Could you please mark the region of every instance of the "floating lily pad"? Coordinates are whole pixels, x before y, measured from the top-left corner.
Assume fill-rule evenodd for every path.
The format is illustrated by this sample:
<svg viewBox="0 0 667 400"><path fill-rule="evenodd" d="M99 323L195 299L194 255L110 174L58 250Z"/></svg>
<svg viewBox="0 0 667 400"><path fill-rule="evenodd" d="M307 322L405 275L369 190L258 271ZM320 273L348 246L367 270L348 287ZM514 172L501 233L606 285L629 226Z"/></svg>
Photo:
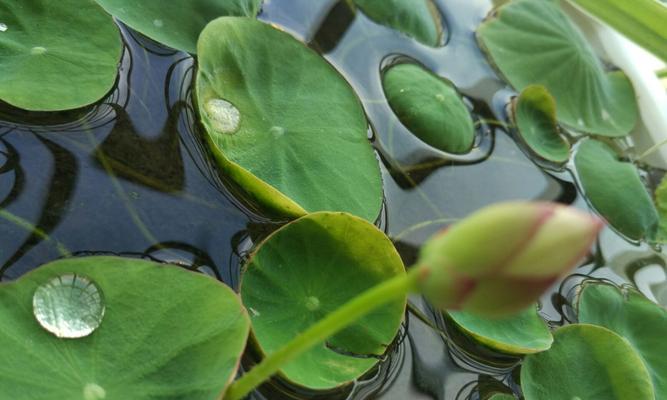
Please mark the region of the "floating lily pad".
<svg viewBox="0 0 667 400"><path fill-rule="evenodd" d="M531 150L544 159L556 163L562 164L569 159L570 144L560 133L556 117L556 103L552 96L543 86L531 85L522 91L515 103L513 110L514 119L521 137Z"/></svg>
<svg viewBox="0 0 667 400"><path fill-rule="evenodd" d="M484 318L471 313L459 311L447 312L451 318L462 331L480 343L498 351L505 353L518 355L535 353L549 349L553 341L551 332L544 320L538 315L537 308L533 306L513 316L496 319Z"/></svg>
<svg viewBox="0 0 667 400"><path fill-rule="evenodd" d="M0 32L0 100L22 109L34 111L55 111L79 108L92 104L106 95L115 84L122 47L120 33L112 18L92 0L64 0L55 2L47 0L7 0L0 3L0 21L6 28Z"/></svg>
<svg viewBox="0 0 667 400"><path fill-rule="evenodd" d="M580 144L575 157L575 165L584 192L597 211L613 226L619 231L631 239L636 240L653 238L658 224L658 216L652 201L639 176L637 169L633 164L620 161L617 155L610 147L603 143L592 139L587 139Z"/></svg>
<svg viewBox="0 0 667 400"><path fill-rule="evenodd" d="M140 260L111 257L90 257L65 259L48 264L24 276L17 281L0 286L0 375L0 391L5 398L54 400L71 399L100 400L134 400L179 399L208 400L219 397L236 372L241 354L245 346L249 325L248 316L237 295L225 285L208 277L176 267ZM83 277L96 285L106 308L102 322L89 336L78 339L62 339L42 328L33 314L33 296L39 296L38 289L57 277L74 275ZM74 317L77 309L72 307L60 316L64 318ZM86 315L89 308L80 311Z"/></svg>
<svg viewBox="0 0 667 400"><path fill-rule="evenodd" d="M322 212L310 214L284 226L259 245L249 260L242 279L241 292L244 303L250 310L253 336L261 354L271 354L326 315L373 286L405 272L402 262L390 240L372 224L347 214ZM344 385L364 374L378 362L372 355L381 356L396 336L406 305L406 298L383 306L331 338L328 343L320 344L283 367L280 373L285 378L299 385L314 389L328 389Z"/></svg>
<svg viewBox="0 0 667 400"><path fill-rule="evenodd" d="M207 23L218 17L225 16L237 16L254 17L258 14L263 0L143 0L139 1L127 0L96 0L104 9L130 27L153 39L170 47L191 53L196 53L197 39Z"/></svg>
<svg viewBox="0 0 667 400"><path fill-rule="evenodd" d="M222 169L262 204L286 215L297 216L316 211L345 211L372 221L379 215L383 194L379 165L367 136L368 124L359 100L350 86L335 69L320 56L290 35L259 21L246 18L224 17L211 22L203 32L198 43L199 67L197 79L197 98L200 116L207 131L207 138Z"/></svg>
<svg viewBox="0 0 667 400"><path fill-rule="evenodd" d="M585 283L578 299L578 316L580 322L598 325L611 330L626 339L634 348L644 362L652 378L657 400L667 398L667 341L667 310L651 301L635 290L628 288L622 291L613 285L602 283Z"/></svg>
<svg viewBox="0 0 667 400"><path fill-rule="evenodd" d="M468 109L456 89L450 82L436 76L418 65L409 63L402 63L390 67L383 75L382 81L385 93L390 106L401 122L414 134L422 140L432 146L447 152L459 154L469 152L473 145L475 132L473 121Z"/></svg>
<svg viewBox="0 0 667 400"><path fill-rule="evenodd" d="M626 340L606 328L584 324L567 325L557 330L554 335L555 340L552 348L548 351L527 356L521 369L521 385L526 400L571 400L575 399L596 400L654 400L654 393L649 374L638 355Z"/></svg>
<svg viewBox="0 0 667 400"><path fill-rule="evenodd" d="M478 38L482 47L495 65L514 88L520 91L533 84L543 85L554 97L557 103L558 120L579 131L615 137L626 135L635 127L638 117L638 110L633 87L625 74L619 71L607 72L581 33L561 10L558 1L515 0L498 8L478 29Z"/></svg>
<svg viewBox="0 0 667 400"><path fill-rule="evenodd" d="M429 46L435 47L441 44L443 35L443 25L441 15L436 6L432 0L352 0L362 11L366 15L372 20L380 24L385 25L414 38L419 41Z"/></svg>

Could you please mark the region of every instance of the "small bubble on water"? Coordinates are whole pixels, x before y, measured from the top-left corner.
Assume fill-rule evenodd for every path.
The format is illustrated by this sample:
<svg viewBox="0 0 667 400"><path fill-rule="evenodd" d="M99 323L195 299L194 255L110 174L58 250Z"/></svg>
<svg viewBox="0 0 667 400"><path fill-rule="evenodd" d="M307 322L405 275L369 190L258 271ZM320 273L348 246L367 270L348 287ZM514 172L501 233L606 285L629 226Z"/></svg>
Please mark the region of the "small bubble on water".
<svg viewBox="0 0 667 400"><path fill-rule="evenodd" d="M2 23L0 23L0 32L4 32L7 31L8 28L6 24Z"/></svg>
<svg viewBox="0 0 667 400"><path fill-rule="evenodd" d="M240 112L234 105L227 101L222 99L210 99L205 106L205 110L210 120L213 129L222 133L234 133L238 129L240 121Z"/></svg>
<svg viewBox="0 0 667 400"><path fill-rule="evenodd" d="M33 296L33 312L36 319L42 327L59 338L81 338L89 335L95 331L101 323L105 312L105 307L101 292L94 282L87 278L76 274L66 274L54 278L38 287Z"/></svg>

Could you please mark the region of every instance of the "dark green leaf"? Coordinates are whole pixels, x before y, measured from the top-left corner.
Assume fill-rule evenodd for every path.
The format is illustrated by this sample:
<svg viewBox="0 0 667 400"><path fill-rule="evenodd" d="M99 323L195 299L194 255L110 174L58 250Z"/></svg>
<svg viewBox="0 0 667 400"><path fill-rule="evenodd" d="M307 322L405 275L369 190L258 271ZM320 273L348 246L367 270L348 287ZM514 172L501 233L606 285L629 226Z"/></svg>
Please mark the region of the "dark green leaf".
<svg viewBox="0 0 667 400"><path fill-rule="evenodd" d="M241 290L243 301L250 311L253 335L262 354L272 354L304 330L356 296L382 282L405 272L402 262L390 240L372 224L344 213L314 213L286 225L260 244L249 260L243 276ZM378 309L331 338L327 344L320 344L288 364L280 371L283 376L294 383L314 389L327 389L346 384L368 371L377 361L373 356L381 356L395 337L405 309L405 298Z"/></svg>
<svg viewBox="0 0 667 400"><path fill-rule="evenodd" d="M653 238L658 224L658 215L651 199L641 180L636 167L630 163L619 161L618 157L614 151L604 143L591 139L586 139L579 145L575 158L575 165L583 191L597 211L616 229L631 239L636 240Z"/></svg>
<svg viewBox="0 0 667 400"><path fill-rule="evenodd" d="M472 148L475 132L473 122L469 112L460 95L451 83L434 75L418 65L406 63L402 63L391 67L383 74L383 87L389 104L401 122L414 134L425 142L443 151L460 154L468 152Z"/></svg>

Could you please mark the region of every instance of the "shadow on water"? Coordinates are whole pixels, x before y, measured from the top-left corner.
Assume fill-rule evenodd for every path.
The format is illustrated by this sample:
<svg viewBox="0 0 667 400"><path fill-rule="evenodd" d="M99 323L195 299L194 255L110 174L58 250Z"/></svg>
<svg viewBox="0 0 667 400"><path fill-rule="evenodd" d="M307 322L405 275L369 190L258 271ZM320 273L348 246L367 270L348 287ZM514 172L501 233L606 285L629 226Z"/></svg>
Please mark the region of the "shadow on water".
<svg viewBox="0 0 667 400"><path fill-rule="evenodd" d="M260 208L243 198L242 191L219 174L204 143L192 100L194 61L189 55L166 48L122 26L126 46L116 87L103 101L84 109L61 113L29 113L0 104L0 271L3 280L13 279L41 264L67 255L116 254L172 263L213 276L236 288L239 284L240 268L252 247L282 224L263 214ZM266 2L260 18L282 27L317 50L348 79L364 105L384 179L386 204L379 225L391 236L407 266L415 260L420 245L432 234L484 206L507 200L550 200L589 210L585 200L579 195L572 174L537 163L515 138L504 109L514 93L499 80L476 45L474 30L492 6L489 0L436 0L446 26L442 46L429 48L395 31L375 23L342 1L283 0ZM491 391L518 392L514 376L517 359L489 353L448 329L442 318L419 299L410 300L416 305L408 314L401 335L375 369L345 389L331 393L308 393L278 380L267 383L254 399L328 399L439 400L484 399ZM433 149L411 134L399 121L385 101L381 83L382 69L399 59L418 63L452 82L462 94L478 127L475 147L468 155L456 156ZM665 268L665 258L643 245L632 245L608 228L602 235L594 255L578 272L651 286L640 281L647 268ZM555 326L570 318L566 289L556 288L542 299L542 313ZM254 361L249 351L244 362L246 367Z"/></svg>

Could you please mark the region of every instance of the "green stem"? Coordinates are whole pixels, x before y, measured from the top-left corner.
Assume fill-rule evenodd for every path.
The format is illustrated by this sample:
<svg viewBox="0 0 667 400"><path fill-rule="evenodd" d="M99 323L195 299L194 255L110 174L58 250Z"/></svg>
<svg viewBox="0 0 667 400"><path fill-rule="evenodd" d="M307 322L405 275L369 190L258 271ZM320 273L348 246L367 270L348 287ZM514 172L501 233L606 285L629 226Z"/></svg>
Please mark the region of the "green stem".
<svg viewBox="0 0 667 400"><path fill-rule="evenodd" d="M54 244L58 253L63 257L67 257L71 256L70 251L60 242L52 238L45 232L39 228L35 226L26 220L3 209L0 209L0 218L4 219L29 232L33 234L41 239Z"/></svg>
<svg viewBox="0 0 667 400"><path fill-rule="evenodd" d="M569 0L606 23L633 41L667 62L667 13L667 7L655 0Z"/></svg>
<svg viewBox="0 0 667 400"><path fill-rule="evenodd" d="M420 268L411 268L407 274L399 276L375 286L348 302L338 309L307 329L278 351L268 356L238 380L231 384L223 397L224 400L240 400L273 375L283 366L313 347L329 338L372 311L383 305L401 298L412 292L417 290L418 282L424 271Z"/></svg>

